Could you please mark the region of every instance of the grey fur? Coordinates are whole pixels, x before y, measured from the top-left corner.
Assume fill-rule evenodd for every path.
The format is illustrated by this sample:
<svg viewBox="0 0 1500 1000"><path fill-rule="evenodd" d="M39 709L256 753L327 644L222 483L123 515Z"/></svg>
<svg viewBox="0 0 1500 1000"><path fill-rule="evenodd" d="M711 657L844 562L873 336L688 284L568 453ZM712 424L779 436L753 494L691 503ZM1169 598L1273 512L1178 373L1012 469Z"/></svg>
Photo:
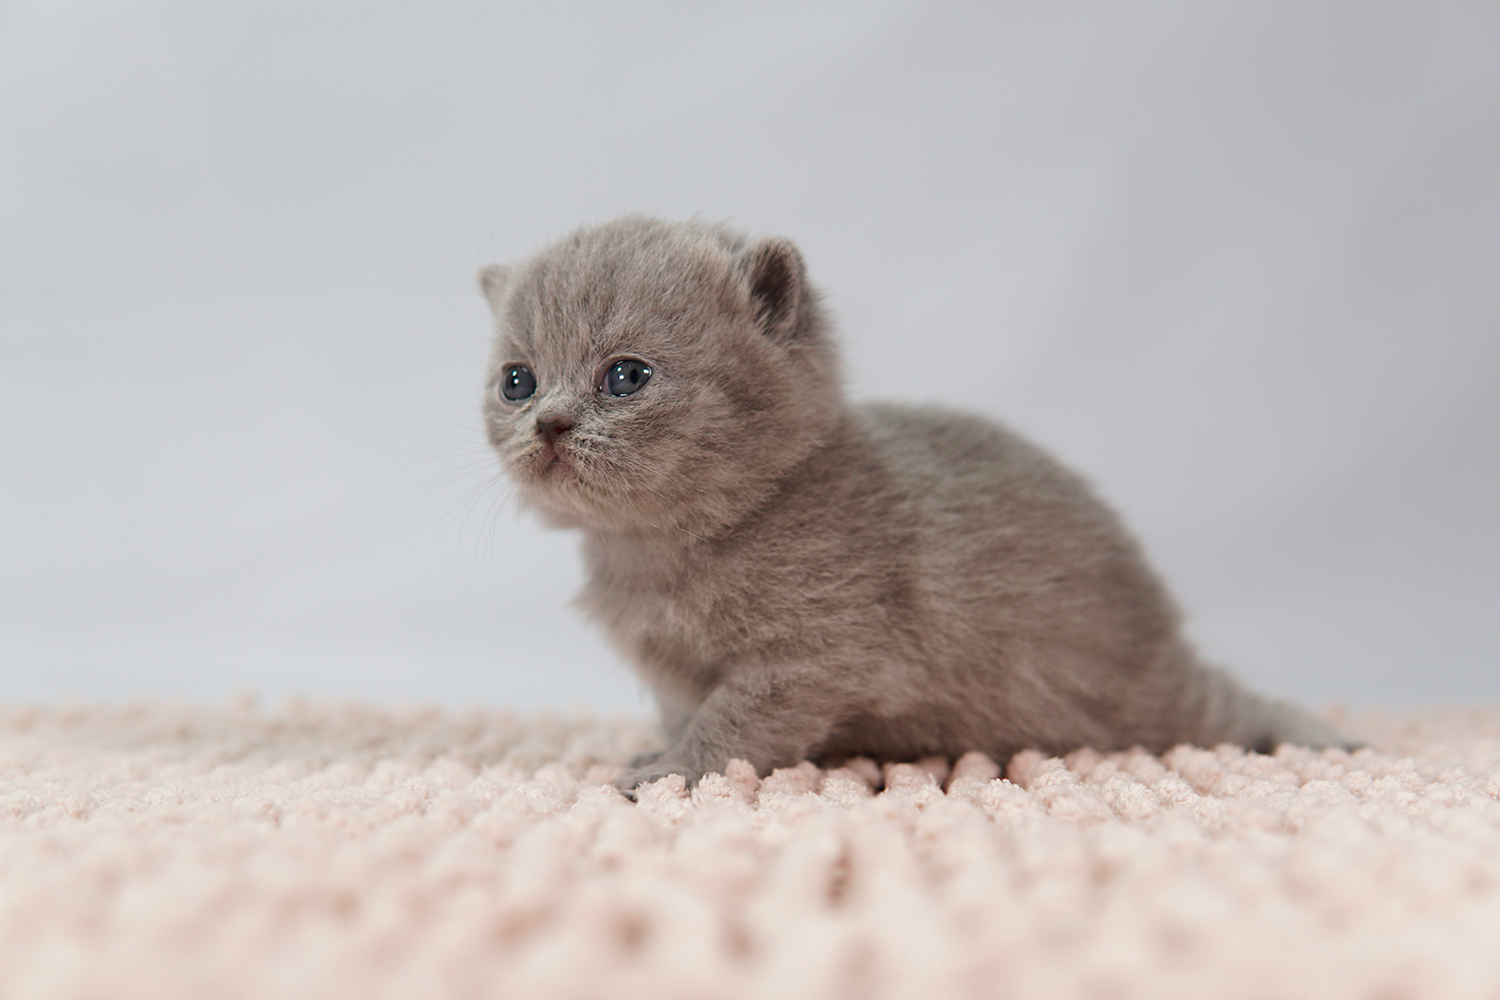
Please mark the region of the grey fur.
<svg viewBox="0 0 1500 1000"><path fill-rule="evenodd" d="M773 767L859 755L898 760L981 750L1000 760L1025 747L1058 754L1087 744L1100 750L1230 742L1266 750L1279 743L1349 745L1329 724L1289 703L1264 699L1199 661L1181 636L1178 612L1133 540L1082 480L1035 447L987 420L938 408L845 403L828 323L794 245L779 238L753 242L722 226L629 217L577 231L512 269L485 268L480 282L498 321L484 413L488 437L528 502L553 524L581 529L589 578L580 603L634 663L660 707L667 747L639 761L616 782L624 791L673 772L696 779L738 757L764 774ZM600 391L603 373L619 358L641 359L654 370L641 391L619 398ZM511 364L527 364L539 385L533 397L511 403L496 388Z"/></svg>

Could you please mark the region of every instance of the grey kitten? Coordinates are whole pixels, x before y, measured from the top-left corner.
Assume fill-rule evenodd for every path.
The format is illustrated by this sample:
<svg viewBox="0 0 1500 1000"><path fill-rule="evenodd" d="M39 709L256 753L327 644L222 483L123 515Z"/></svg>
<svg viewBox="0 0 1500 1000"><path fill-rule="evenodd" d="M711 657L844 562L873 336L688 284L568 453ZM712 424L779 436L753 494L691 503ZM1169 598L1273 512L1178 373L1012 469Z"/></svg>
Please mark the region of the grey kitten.
<svg viewBox="0 0 1500 1000"><path fill-rule="evenodd" d="M659 705L668 746L635 762L616 782L623 791L675 772L692 782L740 757L764 774L774 767L860 755L893 761L982 750L999 761L1026 747L1059 754L1086 744L1100 750L1230 742L1267 750L1278 744L1349 745L1328 723L1290 704L1261 697L1199 662L1183 638L1172 600L1116 517L1080 479L1039 449L987 420L938 408L845 402L827 319L794 244L778 237L751 241L723 226L629 217L575 232L513 268L486 267L479 276L498 323L484 412L488 437L527 501L552 524L581 529L589 578L580 601L635 665Z"/></svg>

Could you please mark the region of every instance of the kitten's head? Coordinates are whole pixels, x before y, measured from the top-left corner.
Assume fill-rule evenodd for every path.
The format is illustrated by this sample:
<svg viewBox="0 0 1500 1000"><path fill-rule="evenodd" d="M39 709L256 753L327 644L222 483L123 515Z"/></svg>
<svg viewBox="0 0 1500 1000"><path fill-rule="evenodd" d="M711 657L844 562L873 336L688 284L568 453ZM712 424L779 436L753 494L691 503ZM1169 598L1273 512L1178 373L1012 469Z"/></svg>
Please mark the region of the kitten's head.
<svg viewBox="0 0 1500 1000"><path fill-rule="evenodd" d="M513 268L486 267L479 276L497 325L484 410L488 437L527 501L555 524L612 532L675 529L701 533L734 522L762 499L784 473L808 457L836 423L843 408L835 352L798 251L788 240L751 241L721 226L627 217L596 227L584 227Z"/></svg>

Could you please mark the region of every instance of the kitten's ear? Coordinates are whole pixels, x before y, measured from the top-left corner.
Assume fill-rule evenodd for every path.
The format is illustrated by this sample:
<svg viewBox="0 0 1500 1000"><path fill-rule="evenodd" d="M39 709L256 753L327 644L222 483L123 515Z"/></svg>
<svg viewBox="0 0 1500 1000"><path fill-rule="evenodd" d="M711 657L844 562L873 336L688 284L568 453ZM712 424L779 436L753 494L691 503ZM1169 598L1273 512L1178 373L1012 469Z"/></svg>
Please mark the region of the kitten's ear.
<svg viewBox="0 0 1500 1000"><path fill-rule="evenodd" d="M510 272L508 268L495 264L490 264L480 270L477 277L479 285L484 295L490 304L492 310L498 313L500 305L500 300L510 276Z"/></svg>
<svg viewBox="0 0 1500 1000"><path fill-rule="evenodd" d="M788 338L795 329L806 286L805 267L800 252L789 240L773 237L757 241L741 254L740 263L749 281L751 295L760 309L767 333Z"/></svg>

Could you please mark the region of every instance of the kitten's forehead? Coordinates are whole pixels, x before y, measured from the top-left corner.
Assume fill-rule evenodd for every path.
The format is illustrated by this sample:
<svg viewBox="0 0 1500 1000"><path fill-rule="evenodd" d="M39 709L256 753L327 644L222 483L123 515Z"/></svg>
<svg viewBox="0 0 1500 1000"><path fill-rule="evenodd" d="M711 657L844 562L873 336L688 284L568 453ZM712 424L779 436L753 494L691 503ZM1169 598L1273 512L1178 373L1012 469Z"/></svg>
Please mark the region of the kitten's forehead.
<svg viewBox="0 0 1500 1000"><path fill-rule="evenodd" d="M602 352L645 348L639 341L667 335L710 314L744 306L745 294L734 274L734 254L743 243L734 233L706 224L664 224L655 220L626 218L598 227L581 229L534 256L520 271L510 303L506 340L520 352L558 354L557 361L566 362Z"/></svg>

